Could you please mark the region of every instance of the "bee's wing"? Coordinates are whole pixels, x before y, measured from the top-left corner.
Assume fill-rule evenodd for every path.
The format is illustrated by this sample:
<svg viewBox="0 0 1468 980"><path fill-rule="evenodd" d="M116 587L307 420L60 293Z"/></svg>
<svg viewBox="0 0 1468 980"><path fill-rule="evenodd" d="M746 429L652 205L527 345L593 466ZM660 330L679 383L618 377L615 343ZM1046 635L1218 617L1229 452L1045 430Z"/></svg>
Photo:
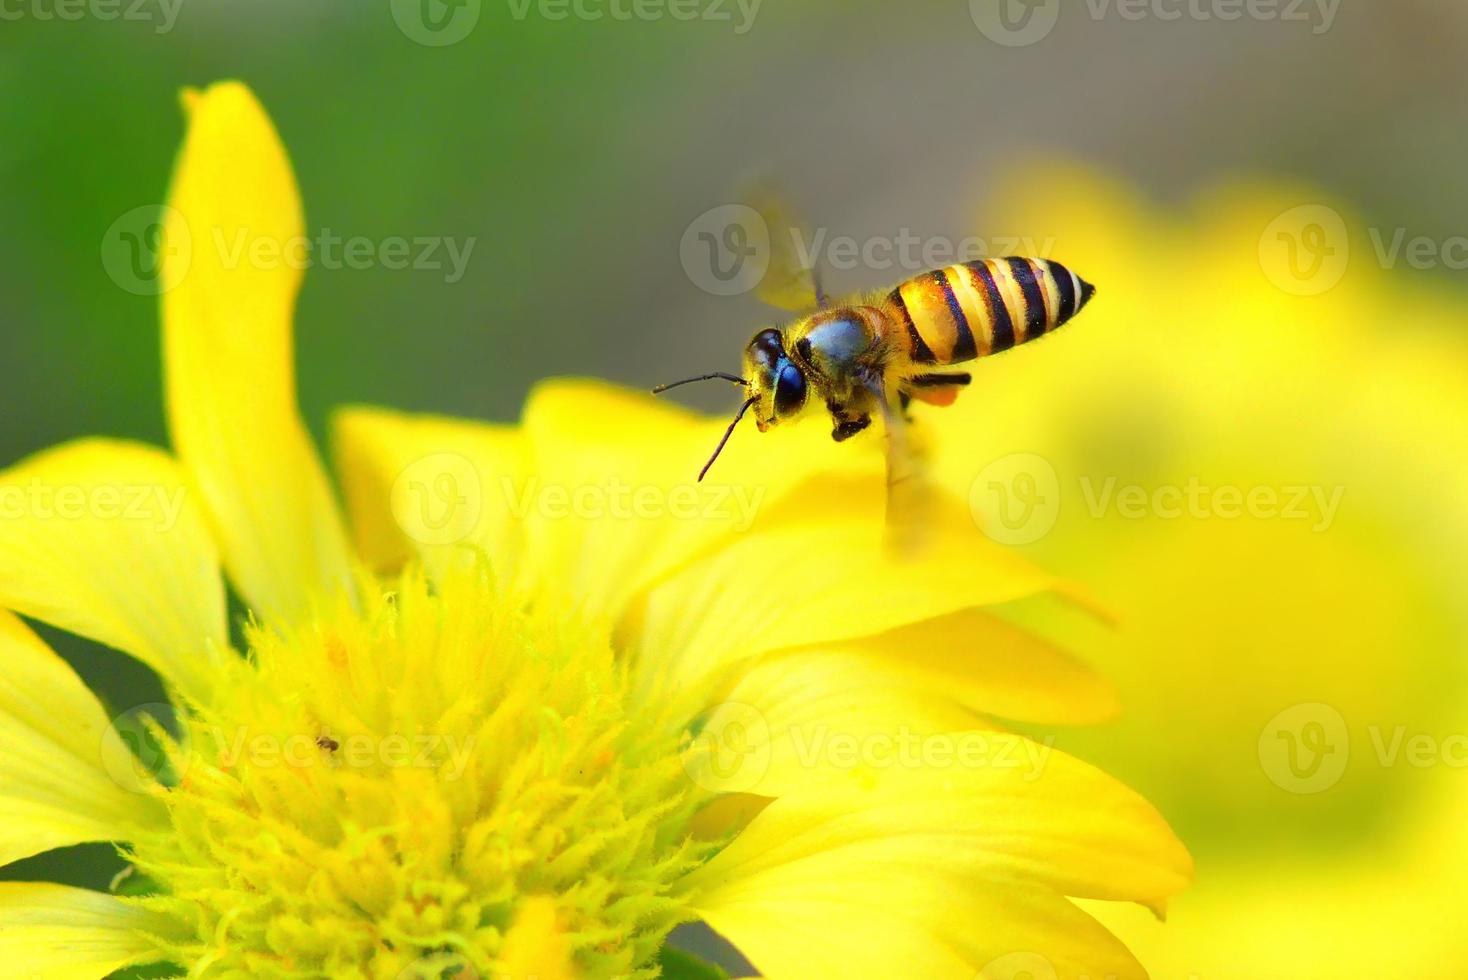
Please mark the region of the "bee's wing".
<svg viewBox="0 0 1468 980"><path fill-rule="evenodd" d="M747 204L760 216L768 232L769 248L769 263L767 271L756 291L761 300L770 305L795 312L807 312L826 305L826 298L822 290L814 253L814 241L807 226L785 196L770 181L762 180L749 186L744 195Z"/></svg>
<svg viewBox="0 0 1468 980"><path fill-rule="evenodd" d="M884 383L877 381L868 384L868 388L880 407L885 428L887 489L886 504L886 543L889 551L900 557L911 557L921 549L925 543L933 509L932 488L927 479L925 454L915 440L894 393L889 393Z"/></svg>

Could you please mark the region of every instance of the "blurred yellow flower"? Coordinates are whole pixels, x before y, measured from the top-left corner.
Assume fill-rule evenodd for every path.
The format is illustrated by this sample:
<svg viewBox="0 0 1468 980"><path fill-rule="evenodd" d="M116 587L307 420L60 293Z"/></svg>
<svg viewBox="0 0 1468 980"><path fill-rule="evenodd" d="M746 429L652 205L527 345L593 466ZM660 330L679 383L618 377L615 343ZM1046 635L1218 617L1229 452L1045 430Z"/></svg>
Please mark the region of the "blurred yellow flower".
<svg viewBox="0 0 1468 980"><path fill-rule="evenodd" d="M882 481L877 454L839 453L816 428L731 449L718 487L688 482L719 425L598 384L562 382L538 388L517 428L354 409L336 422L340 478L352 520L349 534L294 402L291 315L302 272L288 257L303 228L293 176L269 119L242 85L222 84L187 99L191 118L166 214L163 309L168 411L177 458L145 446L89 439L39 454L0 475L7 501L23 505L0 522L0 606L118 648L158 670L180 715L175 731L145 717L109 721L93 694L15 615L0 608L0 795L6 811L0 862L83 841L117 841L132 867L109 894L44 883L0 883L0 955L11 975L91 979L132 964L170 963L196 977L658 976L666 936L680 922L706 921L770 977L993 977L1041 962L1065 975L1142 977L1137 960L1071 898L1140 903L1158 913L1191 873L1188 855L1144 799L1092 767L985 720L991 714L1041 723L1098 720L1114 708L1110 690L1057 649L996 616L996 605L1058 592L1057 583L982 536L960 507L934 552L899 568L881 558ZM220 567L253 615L240 638L230 635Z"/></svg>
<svg viewBox="0 0 1468 980"><path fill-rule="evenodd" d="M1102 294L1081 322L1031 356L1010 355L977 371L974 392L950 412L923 416L949 450L938 458L942 482L968 499L987 532L1092 587L1121 623L1104 636L1074 618L1030 621L1074 648L1092 651L1118 683L1125 712L1113 726L1065 735L1060 743L1141 787L1179 829L1199 860L1199 885L1176 904L1166 928L1104 912L1161 978L1459 976L1468 948L1451 919L1468 865L1468 834L1460 828L1468 745L1464 546L1468 544L1468 338L1463 297L1388 271L1362 220L1302 189L1247 182L1202 197L1190 215L1163 215L1116 183L1067 166L1040 165L1005 183L985 225L1054 242L1056 256L1101 284Z"/></svg>

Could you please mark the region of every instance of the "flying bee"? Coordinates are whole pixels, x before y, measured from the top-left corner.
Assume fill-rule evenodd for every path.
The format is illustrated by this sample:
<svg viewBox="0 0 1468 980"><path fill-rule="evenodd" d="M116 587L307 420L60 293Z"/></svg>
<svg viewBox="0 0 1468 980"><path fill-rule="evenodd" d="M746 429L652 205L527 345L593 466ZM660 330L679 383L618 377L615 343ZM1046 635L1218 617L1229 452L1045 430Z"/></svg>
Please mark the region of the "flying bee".
<svg viewBox="0 0 1468 980"><path fill-rule="evenodd" d="M916 475L904 428L908 404L913 400L937 406L951 406L973 375L953 368L1045 336L1072 320L1093 298L1096 288L1060 263L1041 258L1015 257L970 261L919 274L888 291L865 295L832 305L814 270L795 263L796 252L780 233L801 234L777 199L767 195L759 212L769 227L772 266L758 292L768 303L805 314L785 326L759 330L744 350L741 376L718 372L657 387L655 393L698 381L720 379L742 386L747 396L698 478L702 481L744 416L751 411L760 432L801 415L812 403L822 406L831 417L833 439L843 442L870 427L874 415L881 415L886 429L890 520L892 487Z"/></svg>

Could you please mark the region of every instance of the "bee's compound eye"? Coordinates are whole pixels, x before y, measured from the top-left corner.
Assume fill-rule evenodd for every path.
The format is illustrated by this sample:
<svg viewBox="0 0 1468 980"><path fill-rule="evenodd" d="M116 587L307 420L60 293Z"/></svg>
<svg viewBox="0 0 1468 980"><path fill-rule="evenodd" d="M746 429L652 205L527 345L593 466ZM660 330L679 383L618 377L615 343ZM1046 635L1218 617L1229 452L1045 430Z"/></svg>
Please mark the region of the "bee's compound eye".
<svg viewBox="0 0 1468 980"><path fill-rule="evenodd" d="M793 364L786 362L778 374L774 391L774 407L777 417L796 413L803 407L806 397L807 386L803 373Z"/></svg>
<svg viewBox="0 0 1468 980"><path fill-rule="evenodd" d="M772 371L784 356L780 332L771 328L758 333L749 344L749 353L755 365Z"/></svg>

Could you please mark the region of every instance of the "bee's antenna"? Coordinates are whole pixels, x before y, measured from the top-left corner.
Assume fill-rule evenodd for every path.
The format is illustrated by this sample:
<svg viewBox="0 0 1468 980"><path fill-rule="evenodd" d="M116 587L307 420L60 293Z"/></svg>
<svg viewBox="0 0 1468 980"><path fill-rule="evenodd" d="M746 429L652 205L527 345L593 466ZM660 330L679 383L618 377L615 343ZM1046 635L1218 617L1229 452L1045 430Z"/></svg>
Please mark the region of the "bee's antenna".
<svg viewBox="0 0 1468 980"><path fill-rule="evenodd" d="M725 447L735 429L750 407L758 400L758 396L751 396L741 406L728 428L719 442L714 452L699 474L698 481L702 481Z"/></svg>
<svg viewBox="0 0 1468 980"><path fill-rule="evenodd" d="M746 379L730 374L722 372L716 372L658 386L652 389L652 394L660 394L669 390L688 384L712 380L725 380L741 386L748 387L750 383Z"/></svg>

